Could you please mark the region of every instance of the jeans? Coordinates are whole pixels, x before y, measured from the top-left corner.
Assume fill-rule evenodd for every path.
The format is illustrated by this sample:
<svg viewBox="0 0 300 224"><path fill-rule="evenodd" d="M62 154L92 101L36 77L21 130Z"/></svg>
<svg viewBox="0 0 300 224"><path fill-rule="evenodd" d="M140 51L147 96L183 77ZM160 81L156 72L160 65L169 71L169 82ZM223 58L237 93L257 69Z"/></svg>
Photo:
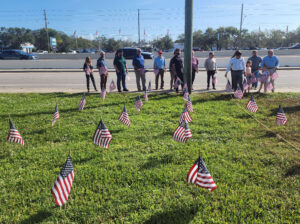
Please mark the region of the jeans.
<svg viewBox="0 0 300 224"><path fill-rule="evenodd" d="M172 90L173 84L175 80L175 75L170 68L170 78L171 76L170 85L170 90Z"/></svg>
<svg viewBox="0 0 300 224"><path fill-rule="evenodd" d="M192 69L192 85L194 83L196 70L194 69Z"/></svg>
<svg viewBox="0 0 300 224"><path fill-rule="evenodd" d="M118 73L116 73L117 75L117 86L119 93L121 90L121 83L122 81L123 90L124 90L128 89L126 87L125 79L126 81L126 73L122 71Z"/></svg>
<svg viewBox="0 0 300 224"><path fill-rule="evenodd" d="M238 84L240 88L243 93L243 72L245 71L241 70L232 70L231 74L232 78L232 87L234 91L236 91L238 87L237 86Z"/></svg>
<svg viewBox="0 0 300 224"><path fill-rule="evenodd" d="M256 71L252 71L252 73L254 73L257 80L259 77L259 72L257 69ZM258 84L258 81L254 83L253 82L252 87L257 88Z"/></svg>
<svg viewBox="0 0 300 224"><path fill-rule="evenodd" d="M178 73L180 74L177 73L176 77L175 75L175 79L176 81L177 77L181 80L181 86L183 90L184 82L183 73ZM178 92L178 86L176 89L176 92Z"/></svg>
<svg viewBox="0 0 300 224"><path fill-rule="evenodd" d="M210 86L210 77L212 80L212 84L213 88L215 88L215 84L213 82L213 76L214 76L216 71L215 70L211 70L209 71L208 69L207 74L207 88L211 87Z"/></svg>
<svg viewBox="0 0 300 224"><path fill-rule="evenodd" d="M143 73L141 74L140 70L135 70L136 80L137 87L138 91L141 91L140 80L142 80L142 83L143 91L146 91L146 87L145 83L146 83L145 73Z"/></svg>
<svg viewBox="0 0 300 224"><path fill-rule="evenodd" d="M91 75L87 75L86 73L87 88L88 92L90 89L90 79L91 79L94 89L97 90L94 78L92 73L89 74Z"/></svg>
<svg viewBox="0 0 300 224"><path fill-rule="evenodd" d="M107 75L100 75L100 79L101 79L100 83L101 91L103 88L106 89L107 77Z"/></svg>
<svg viewBox="0 0 300 224"><path fill-rule="evenodd" d="M156 75L155 79L156 89L158 89L158 86L159 76L161 76L161 90L164 86L164 69L159 69L159 73Z"/></svg>

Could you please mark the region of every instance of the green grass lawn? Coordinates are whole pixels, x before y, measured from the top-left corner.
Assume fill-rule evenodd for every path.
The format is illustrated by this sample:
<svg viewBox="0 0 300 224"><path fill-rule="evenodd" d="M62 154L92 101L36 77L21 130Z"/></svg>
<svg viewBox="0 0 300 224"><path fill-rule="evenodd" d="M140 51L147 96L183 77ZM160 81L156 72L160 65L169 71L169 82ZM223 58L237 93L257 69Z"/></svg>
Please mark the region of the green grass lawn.
<svg viewBox="0 0 300 224"><path fill-rule="evenodd" d="M300 144L300 94L267 94L253 95L260 109L254 116L270 127L272 132L266 130L244 111L237 107L236 102L244 106L250 97L237 101L226 94L192 94L191 99L195 110L191 115L193 120L189 125L194 137L185 144L176 142L171 138L184 105L182 96L171 94L149 94L149 100L138 113L133 106L137 94L128 94L126 98L122 95L108 94L104 102L95 94L88 95L86 107L82 112L77 109L82 94L52 93L54 94L0 94L0 223L190 223L300 223L300 160L299 153L284 142L277 139L273 132L281 135L299 148ZM73 161L75 176L69 199L62 208L57 207L50 191L53 184L67 158L70 148ZM188 171L198 157L199 149L208 169L218 188L212 192L185 182ZM101 148L92 143L92 137L101 117L113 136L109 150ZM25 141L25 147L5 141L10 127L7 119L9 114ZM275 119L279 104L281 104L288 118L287 126L276 126ZM125 101L131 121L131 127L124 126L118 119L123 107ZM60 118L52 128L51 122L56 102L60 112Z"/></svg>

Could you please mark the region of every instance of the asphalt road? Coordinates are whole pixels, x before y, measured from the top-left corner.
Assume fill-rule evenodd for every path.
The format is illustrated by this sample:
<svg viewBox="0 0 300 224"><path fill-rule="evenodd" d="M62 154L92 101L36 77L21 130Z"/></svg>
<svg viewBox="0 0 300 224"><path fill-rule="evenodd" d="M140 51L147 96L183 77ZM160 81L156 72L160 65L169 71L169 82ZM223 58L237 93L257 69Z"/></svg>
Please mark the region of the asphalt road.
<svg viewBox="0 0 300 224"><path fill-rule="evenodd" d="M43 92L81 92L86 91L86 85L85 74L81 72L8 72L0 72L0 93L13 93L36 92L40 93ZM300 70L278 70L279 78L275 81L276 92L300 92ZM198 91L206 91L206 74L204 71L200 71L196 76L194 84L194 89ZM216 86L217 91L223 91L225 88L226 80L224 77L224 71L220 71L217 75L218 82ZM129 72L129 81L127 77L127 88L131 91L136 91L136 81L134 72ZM150 79L154 89L155 85L155 76L152 71L146 74L147 80L147 85ZM170 75L168 71L165 75L165 90L169 90L170 86ZM116 74L110 71L108 79L108 86L112 79L116 82ZM97 71L94 75L98 89L100 88L100 78Z"/></svg>

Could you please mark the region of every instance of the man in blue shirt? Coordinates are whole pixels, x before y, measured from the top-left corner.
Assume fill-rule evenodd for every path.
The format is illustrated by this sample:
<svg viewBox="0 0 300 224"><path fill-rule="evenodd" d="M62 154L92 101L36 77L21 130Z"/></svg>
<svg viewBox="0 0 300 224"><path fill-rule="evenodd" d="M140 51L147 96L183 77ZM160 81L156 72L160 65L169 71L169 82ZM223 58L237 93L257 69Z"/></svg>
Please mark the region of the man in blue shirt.
<svg viewBox="0 0 300 224"><path fill-rule="evenodd" d="M141 50L139 47L137 50L137 54L133 59L132 64L134 68L136 77L136 82L138 91L141 91L140 80L142 80L142 83L143 91L146 91L146 84L145 86L146 80L145 75L144 62L144 58L141 54Z"/></svg>
<svg viewBox="0 0 300 224"><path fill-rule="evenodd" d="M249 59L247 60L252 62L251 69L251 73L253 73L256 77L257 80L259 77L259 73L260 65L262 61L261 57L257 56L257 51L255 50L253 51L252 52L252 57L248 58ZM252 84L252 87L257 88L258 82L256 82Z"/></svg>
<svg viewBox="0 0 300 224"><path fill-rule="evenodd" d="M158 52L158 56L155 58L154 63L154 70L156 77L155 75L155 79L156 91L158 88L158 84L159 76L161 76L161 85L160 89L164 89L164 73L166 69L166 63L165 59L162 55L162 51L160 49Z"/></svg>
<svg viewBox="0 0 300 224"><path fill-rule="evenodd" d="M279 61L278 59L274 54L273 50L269 49L271 50L268 50L268 55L264 57L261 64L261 69L262 67L263 71L269 71L270 77L270 82L272 83L273 87L272 92L276 91L275 90L274 80L272 80L272 76L276 71L279 66Z"/></svg>

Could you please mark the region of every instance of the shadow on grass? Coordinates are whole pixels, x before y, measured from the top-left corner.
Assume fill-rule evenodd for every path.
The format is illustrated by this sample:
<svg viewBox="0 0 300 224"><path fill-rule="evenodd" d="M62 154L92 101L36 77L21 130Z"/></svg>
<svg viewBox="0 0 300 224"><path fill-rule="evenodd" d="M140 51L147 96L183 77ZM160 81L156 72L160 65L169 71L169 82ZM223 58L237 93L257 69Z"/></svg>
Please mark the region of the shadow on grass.
<svg viewBox="0 0 300 224"><path fill-rule="evenodd" d="M193 101L193 104L201 103L209 101L228 101L232 99L232 94L220 94L222 95L211 94L210 96L210 94L205 98L198 99Z"/></svg>
<svg viewBox="0 0 300 224"><path fill-rule="evenodd" d="M145 169L154 168L162 164L167 164L172 162L173 160L173 155L164 155L160 157L161 158L153 157L149 158L148 161L141 166L141 169Z"/></svg>
<svg viewBox="0 0 300 224"><path fill-rule="evenodd" d="M21 222L19 223L24 224L40 223L43 222L44 219L46 219L52 215L53 214L49 212L44 210L41 210L35 214L30 216L29 218L24 220Z"/></svg>
<svg viewBox="0 0 300 224"><path fill-rule="evenodd" d="M285 174L285 177L293 176L297 176L295 175L299 176L300 174L300 165L298 164L299 165L295 165L289 168Z"/></svg>
<svg viewBox="0 0 300 224"><path fill-rule="evenodd" d="M142 223L147 224L161 224L159 223L168 224L177 224L175 223L182 224L186 224L191 222L198 211L199 206L198 205L194 205L190 207L186 207L178 208L174 209L160 213L155 214L150 217L149 219Z"/></svg>

